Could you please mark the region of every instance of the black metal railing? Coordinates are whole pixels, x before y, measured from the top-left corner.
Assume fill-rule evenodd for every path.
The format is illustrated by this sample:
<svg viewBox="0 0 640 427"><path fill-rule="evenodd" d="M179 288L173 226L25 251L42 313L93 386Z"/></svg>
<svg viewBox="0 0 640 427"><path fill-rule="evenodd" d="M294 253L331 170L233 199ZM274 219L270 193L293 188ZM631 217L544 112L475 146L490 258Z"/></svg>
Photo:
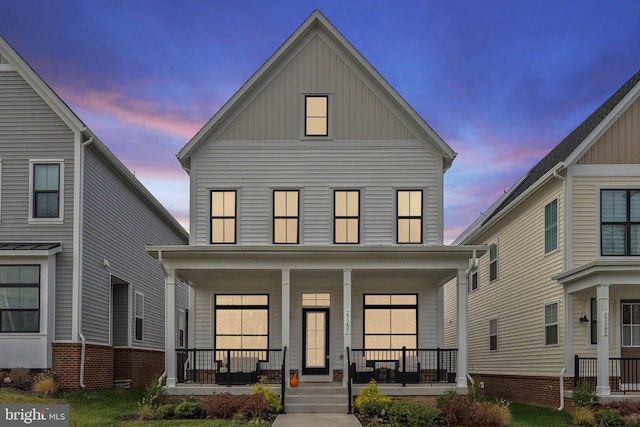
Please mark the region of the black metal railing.
<svg viewBox="0 0 640 427"><path fill-rule="evenodd" d="M352 375L351 359L350 354L351 353L349 347L346 348L347 364L348 369L347 374L348 402L348 413L351 414L352 412L352 403L353 399L352 392L352 384L353 380Z"/></svg>
<svg viewBox="0 0 640 427"><path fill-rule="evenodd" d="M231 349L176 349L177 373L177 383L184 383L213 384L232 386L233 385L250 384L258 382L261 376L268 383L281 384L285 381L284 372L284 351L280 349L245 349L241 350Z"/></svg>
<svg viewBox="0 0 640 427"><path fill-rule="evenodd" d="M457 368L457 349L408 349L404 347L397 349L352 349L348 351L349 375L354 383L366 383L373 379L379 383L401 383L404 387L408 383L455 383Z"/></svg>
<svg viewBox="0 0 640 427"><path fill-rule="evenodd" d="M609 358L608 362L609 380L610 391L615 392L636 392L640 391L640 358ZM574 386L583 383L588 383L595 387L597 384L597 358L591 357L580 357L576 354L575 359Z"/></svg>
<svg viewBox="0 0 640 427"><path fill-rule="evenodd" d="M282 355L283 354L281 366L281 413L286 413L285 408L285 400L286 380L287 376L285 374L286 362L287 348L288 347L284 346Z"/></svg>

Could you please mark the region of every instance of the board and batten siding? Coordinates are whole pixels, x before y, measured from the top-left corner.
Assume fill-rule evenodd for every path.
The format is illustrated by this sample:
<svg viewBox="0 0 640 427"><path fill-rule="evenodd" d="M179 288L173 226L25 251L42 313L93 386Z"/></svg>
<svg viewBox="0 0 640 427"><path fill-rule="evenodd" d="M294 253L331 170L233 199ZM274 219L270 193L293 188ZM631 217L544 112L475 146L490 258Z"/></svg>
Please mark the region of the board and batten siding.
<svg viewBox="0 0 640 427"><path fill-rule="evenodd" d="M146 252L145 245L186 244L185 239L161 217L127 180L106 160L96 147L90 145L85 148L83 222L82 330L88 341L103 344L110 344L109 329L104 326L110 322L110 305L105 303L110 298L110 273L130 284L130 303L133 304L135 290L144 293L143 341L133 341L135 322L131 321L132 346L159 350L164 349L165 289L165 278L159 263ZM178 290L186 292L185 286L178 286ZM109 265L106 269L102 260L107 260ZM184 309L186 305L176 308Z"/></svg>
<svg viewBox="0 0 640 427"><path fill-rule="evenodd" d="M395 201L397 189L423 189L423 242L430 245L441 244L442 180L442 168L440 162L426 149L424 142L414 141L376 142L324 141L269 142L261 141L216 141L210 143L197 158L191 172L191 185L196 189L192 207L195 211L192 239L196 245L209 245L210 221L210 189L238 189L238 243L245 245L266 245L272 242L272 193L274 189L300 189L300 201L301 245L328 245L333 243L333 189L360 189L361 245L395 244Z"/></svg>
<svg viewBox="0 0 640 427"><path fill-rule="evenodd" d="M619 176L615 177L595 176L574 176L573 181L572 192L573 251L572 267L577 267L592 261L600 256L599 242L600 218L599 207L600 189L605 188L640 188L640 176ZM588 168L587 165L581 168Z"/></svg>
<svg viewBox="0 0 640 427"><path fill-rule="evenodd" d="M55 312L55 340L71 340L73 248L73 216L74 137L74 133L20 75L14 71L0 71L0 160L2 160L2 198L0 220L0 235L3 241L31 241L62 242L62 252L56 255ZM64 222L60 224L29 224L29 159L55 159L64 161L64 198L63 202Z"/></svg>
<svg viewBox="0 0 640 427"><path fill-rule="evenodd" d="M640 98L638 98L624 112L580 159L577 163L582 165L593 164L640 164Z"/></svg>
<svg viewBox="0 0 640 427"><path fill-rule="evenodd" d="M478 273L478 289L468 295L468 328L469 366L481 374L530 375L534 372L538 375L557 376L564 365L564 289L552 277L563 270L563 257L564 227L561 220L564 214L563 185L559 179L553 179L474 241L475 245L498 243L498 276L496 280L489 282L489 252L479 258ZM544 206L556 198L558 202L558 249L545 256L544 235ZM558 302L558 345L545 346L544 308L546 304ZM489 321L498 318L498 351L489 351ZM449 306L455 295L455 289L448 285L447 298Z"/></svg>

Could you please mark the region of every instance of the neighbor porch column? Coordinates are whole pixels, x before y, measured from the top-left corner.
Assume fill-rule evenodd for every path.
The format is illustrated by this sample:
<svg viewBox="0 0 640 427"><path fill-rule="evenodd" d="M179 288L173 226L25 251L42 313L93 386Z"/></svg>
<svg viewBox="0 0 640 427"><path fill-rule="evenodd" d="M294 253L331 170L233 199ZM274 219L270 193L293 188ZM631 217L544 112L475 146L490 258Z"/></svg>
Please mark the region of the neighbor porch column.
<svg viewBox="0 0 640 427"><path fill-rule="evenodd" d="M176 277L174 269L167 269L165 273L165 359L166 383L167 387L175 387L177 382L176 353Z"/></svg>
<svg viewBox="0 0 640 427"><path fill-rule="evenodd" d="M290 379L289 380L290 364L289 362L291 353L290 342L290 318L291 314L290 309L290 270L282 270L282 314L281 312L282 320L282 348L287 347L287 353L285 361L285 382L288 388Z"/></svg>
<svg viewBox="0 0 640 427"><path fill-rule="evenodd" d="M351 348L351 299L352 295L351 292L352 288L351 285L351 270L344 269L343 272L343 310L344 336L343 351L346 351L347 347ZM343 377L342 384L346 387L348 383L348 374L349 370L347 354L344 354Z"/></svg>
<svg viewBox="0 0 640 427"><path fill-rule="evenodd" d="M598 329L597 350L597 381L596 394L599 396L606 396L610 395L609 377L609 322L609 285L602 284L597 286L597 325Z"/></svg>
<svg viewBox="0 0 640 427"><path fill-rule="evenodd" d="M458 338L457 377L456 378L457 387L467 389L467 309L467 298L468 294L467 275L465 269L459 269L457 277L457 310L458 318L457 320Z"/></svg>

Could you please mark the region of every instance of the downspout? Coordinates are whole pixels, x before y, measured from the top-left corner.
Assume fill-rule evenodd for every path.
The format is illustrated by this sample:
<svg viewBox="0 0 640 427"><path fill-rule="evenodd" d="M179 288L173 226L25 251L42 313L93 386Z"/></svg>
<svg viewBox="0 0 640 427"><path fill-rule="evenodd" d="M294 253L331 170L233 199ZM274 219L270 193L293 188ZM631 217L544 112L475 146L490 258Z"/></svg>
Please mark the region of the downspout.
<svg viewBox="0 0 640 427"><path fill-rule="evenodd" d="M477 267L478 261L476 253L476 250L473 250L473 254L472 259L473 261L471 265L466 271L466 276L468 276L473 268Z"/></svg>
<svg viewBox="0 0 640 427"><path fill-rule="evenodd" d="M560 407L556 409L558 409L558 411L562 411L564 408L564 375L566 371L566 367L564 367L561 372L559 377L560 389Z"/></svg>
<svg viewBox="0 0 640 427"><path fill-rule="evenodd" d="M82 287L79 285L78 313L79 311L78 322L78 334L81 340L81 354L79 378L79 385L82 389L86 388L84 381L84 373L86 354L86 339L82 332ZM81 162L81 172L84 176L84 148L94 142L94 139L92 135L88 140L82 143L81 159L78 160ZM80 212L81 210L80 218L76 218L77 222L82 220L82 199L80 202ZM81 187L81 194L83 194Z"/></svg>

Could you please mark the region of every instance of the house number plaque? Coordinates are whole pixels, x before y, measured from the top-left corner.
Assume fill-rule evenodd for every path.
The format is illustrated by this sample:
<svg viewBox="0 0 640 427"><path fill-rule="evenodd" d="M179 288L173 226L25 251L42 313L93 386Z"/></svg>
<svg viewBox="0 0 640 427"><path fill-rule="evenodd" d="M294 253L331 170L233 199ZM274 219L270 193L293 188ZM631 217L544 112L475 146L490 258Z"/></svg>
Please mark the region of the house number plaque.
<svg viewBox="0 0 640 427"><path fill-rule="evenodd" d="M350 310L346 310L344 314L345 314L344 320L345 330L345 334L350 334Z"/></svg>
<svg viewBox="0 0 640 427"><path fill-rule="evenodd" d="M602 337L608 337L608 311L603 311L602 314Z"/></svg>

